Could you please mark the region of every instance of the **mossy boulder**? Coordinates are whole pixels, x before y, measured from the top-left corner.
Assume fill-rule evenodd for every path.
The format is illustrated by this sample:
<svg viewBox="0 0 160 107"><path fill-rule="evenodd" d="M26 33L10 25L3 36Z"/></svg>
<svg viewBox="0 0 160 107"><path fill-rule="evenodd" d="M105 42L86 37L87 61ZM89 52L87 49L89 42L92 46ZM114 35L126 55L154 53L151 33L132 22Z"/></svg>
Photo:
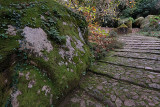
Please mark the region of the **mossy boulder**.
<svg viewBox="0 0 160 107"><path fill-rule="evenodd" d="M141 23L140 27L141 29L146 28L150 26L150 20L155 16L153 15L149 15L146 17L145 18Z"/></svg>
<svg viewBox="0 0 160 107"><path fill-rule="evenodd" d="M136 19L135 18L134 26L136 27L140 27L144 19L144 17L140 17Z"/></svg>
<svg viewBox="0 0 160 107"><path fill-rule="evenodd" d="M128 32L128 26L124 24L120 25L117 29L117 33L120 34L127 34Z"/></svg>
<svg viewBox="0 0 160 107"><path fill-rule="evenodd" d="M18 107L26 106L30 107L35 106L37 107L42 106L46 107L57 106L58 102L70 91L77 86L81 76L85 74L86 70L90 63L89 62L90 51L87 44L88 36L87 21L86 23L85 18L75 13L63 6L59 4L53 0L19 0L21 1L13 0L0 0L1 5L0 6L0 47L0 106L20 106Z"/></svg>

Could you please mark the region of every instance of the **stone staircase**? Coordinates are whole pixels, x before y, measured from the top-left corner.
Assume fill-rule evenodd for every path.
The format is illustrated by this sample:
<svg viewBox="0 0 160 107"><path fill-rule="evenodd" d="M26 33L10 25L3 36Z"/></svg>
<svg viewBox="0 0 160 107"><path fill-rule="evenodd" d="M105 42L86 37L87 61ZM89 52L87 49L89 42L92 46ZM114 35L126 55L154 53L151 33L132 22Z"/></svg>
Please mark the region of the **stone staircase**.
<svg viewBox="0 0 160 107"><path fill-rule="evenodd" d="M152 37L143 36L134 34L130 34L128 35L119 37L119 41L125 43L123 49L117 49L114 51L109 53L106 57L101 60L94 63L85 77L81 81L78 89L74 90L71 94L66 97L64 101L60 105L60 107L160 107L160 39Z"/></svg>

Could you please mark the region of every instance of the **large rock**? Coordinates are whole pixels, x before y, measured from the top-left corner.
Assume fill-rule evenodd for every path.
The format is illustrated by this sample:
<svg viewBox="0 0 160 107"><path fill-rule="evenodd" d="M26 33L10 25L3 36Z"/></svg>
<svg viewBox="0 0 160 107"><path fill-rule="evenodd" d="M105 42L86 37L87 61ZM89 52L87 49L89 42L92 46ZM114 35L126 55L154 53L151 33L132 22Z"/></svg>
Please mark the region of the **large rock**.
<svg viewBox="0 0 160 107"><path fill-rule="evenodd" d="M125 34L132 33L132 28L128 28L128 26L124 24L123 24L118 27L113 29L111 32L116 32L118 34Z"/></svg>
<svg viewBox="0 0 160 107"><path fill-rule="evenodd" d="M150 26L150 19L154 17L154 15L149 15L146 17L145 18L141 23L140 27L141 29L146 28Z"/></svg>
<svg viewBox="0 0 160 107"><path fill-rule="evenodd" d="M124 24L121 25L117 28L118 34L127 34L128 32L128 27Z"/></svg>
<svg viewBox="0 0 160 107"><path fill-rule="evenodd" d="M148 15L148 16L144 18L142 17L137 18L134 23L135 28L136 27L140 27L142 29L146 29L147 30L151 28L152 29L156 29L159 25L158 26L158 21L159 19L155 18L159 16L152 15Z"/></svg>
<svg viewBox="0 0 160 107"><path fill-rule="evenodd" d="M75 87L77 86L81 76L84 74L89 64L90 51L87 42L88 34L87 23L83 17L62 6L53 0L40 0L33 2L29 2L17 1L5 2L2 0L0 0L1 5L0 16L0 57L0 106L5 106L22 107L27 105L29 107L38 106L49 107L56 106L59 101L69 92Z"/></svg>
<svg viewBox="0 0 160 107"><path fill-rule="evenodd" d="M136 19L135 20L134 24L136 27L140 27L144 19L144 17L140 17Z"/></svg>

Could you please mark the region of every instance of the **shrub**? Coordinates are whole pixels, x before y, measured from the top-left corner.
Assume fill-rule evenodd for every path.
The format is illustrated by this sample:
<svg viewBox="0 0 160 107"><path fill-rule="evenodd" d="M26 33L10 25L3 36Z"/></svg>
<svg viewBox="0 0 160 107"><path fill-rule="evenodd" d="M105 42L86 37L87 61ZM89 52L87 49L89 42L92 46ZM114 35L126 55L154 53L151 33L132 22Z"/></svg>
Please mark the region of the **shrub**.
<svg viewBox="0 0 160 107"><path fill-rule="evenodd" d="M127 8L123 10L121 14L121 18L133 17L131 16L134 16L132 14L134 13L134 9L136 8Z"/></svg>
<svg viewBox="0 0 160 107"><path fill-rule="evenodd" d="M103 44L99 44L94 42L90 42L89 45L92 51L93 55L93 57L97 60L98 60L106 56L108 52L115 49L120 48L123 46L123 43L117 41L116 37L108 37L106 38L101 40L101 43Z"/></svg>
<svg viewBox="0 0 160 107"><path fill-rule="evenodd" d="M159 25L160 19L160 15L158 16L154 16L154 17L150 19L150 27L154 28L152 30L156 31L160 31L160 23Z"/></svg>
<svg viewBox="0 0 160 107"><path fill-rule="evenodd" d="M103 17L104 19L105 20L101 22L101 26L106 27L106 26L109 27L117 27L118 25L118 19L117 21L116 17L111 16L107 15ZM101 18L101 20L102 20L102 19Z"/></svg>
<svg viewBox="0 0 160 107"><path fill-rule="evenodd" d="M128 17L130 16L136 18L137 16L141 16L145 17L151 14L154 15L158 15L160 12L160 7L157 6L157 5L159 1L160 0L136 0L136 4L135 7L132 8L128 7L122 11L122 12L121 16Z"/></svg>

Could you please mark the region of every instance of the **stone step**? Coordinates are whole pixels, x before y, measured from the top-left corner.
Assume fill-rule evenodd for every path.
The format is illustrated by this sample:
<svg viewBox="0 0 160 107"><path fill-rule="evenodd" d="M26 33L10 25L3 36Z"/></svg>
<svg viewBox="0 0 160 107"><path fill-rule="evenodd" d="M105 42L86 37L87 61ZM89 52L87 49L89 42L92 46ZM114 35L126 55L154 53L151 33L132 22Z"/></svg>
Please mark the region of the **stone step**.
<svg viewBox="0 0 160 107"><path fill-rule="evenodd" d="M126 38L128 39L123 38L119 38L119 40L128 41L149 41L156 42L160 42L160 40L151 39L141 38L137 39L133 38Z"/></svg>
<svg viewBox="0 0 160 107"><path fill-rule="evenodd" d="M133 34L129 35L127 35L121 36L119 37L141 37L150 38L154 38L157 39L154 37L147 36L139 35L136 34L135 36L135 34L131 35Z"/></svg>
<svg viewBox="0 0 160 107"><path fill-rule="evenodd" d="M129 39L118 38L118 40L122 40L128 42L132 42L136 41L141 42L148 42L146 41L151 42L158 42L159 44L160 40L160 39L156 40L158 39L154 40L155 39L135 39L129 38L131 39L127 38Z"/></svg>
<svg viewBox="0 0 160 107"><path fill-rule="evenodd" d="M150 40L146 41L140 40L139 41L135 40L120 40L126 43L129 43L127 42L132 43L160 43L160 41L148 41Z"/></svg>
<svg viewBox="0 0 160 107"><path fill-rule="evenodd" d="M153 51L147 50L141 50L135 49L137 50L133 49L115 49L116 52L124 52L137 53L143 53L156 54L160 55L160 51L156 50L151 50Z"/></svg>
<svg viewBox="0 0 160 107"><path fill-rule="evenodd" d="M125 41L121 41L122 43L127 44L141 44L145 43L150 44L160 44L160 42L146 42L138 41L140 42L136 41L128 41L130 42Z"/></svg>
<svg viewBox="0 0 160 107"><path fill-rule="evenodd" d="M81 90L76 90L73 92L65 98L65 100L57 107L106 107L107 103L106 105L101 103L102 102L97 101L94 97L88 95L85 91Z"/></svg>
<svg viewBox="0 0 160 107"><path fill-rule="evenodd" d="M160 107L160 92L144 88L136 85L130 84L129 83L113 79L103 76L98 75L91 73L89 73L87 77L81 81L80 87L86 91L89 95L94 97L94 98L98 99L102 102L104 102L108 103L108 106L111 107L149 107L153 106L156 107Z"/></svg>
<svg viewBox="0 0 160 107"><path fill-rule="evenodd" d="M160 47L160 45L142 45L144 44L140 45L135 45L131 44L133 45L127 44L126 43L125 47Z"/></svg>
<svg viewBox="0 0 160 107"><path fill-rule="evenodd" d="M148 39L153 40L160 40L160 39L151 37L140 37L142 36L136 37L131 36L129 37L119 37L119 39L126 39L127 40L132 39L139 40L141 39L150 40Z"/></svg>
<svg viewBox="0 0 160 107"><path fill-rule="evenodd" d="M152 89L159 90L160 92L160 73L156 73L141 69L132 68L128 67L120 66L106 63L98 62L96 63L94 63L90 69L91 71L97 73L95 74L104 75L108 77L114 78L114 79L123 81L133 84L143 87L150 88L154 88Z"/></svg>
<svg viewBox="0 0 160 107"><path fill-rule="evenodd" d="M159 50L160 52L160 47L135 47L127 46L122 47L125 49L134 49L147 50Z"/></svg>
<svg viewBox="0 0 160 107"><path fill-rule="evenodd" d="M152 37L140 36L122 36L118 38L121 39L128 39L126 40L133 39L143 39L156 40L160 40L159 38Z"/></svg>
<svg viewBox="0 0 160 107"><path fill-rule="evenodd" d="M154 46L159 45L160 45L160 43L126 43L126 45L156 45Z"/></svg>
<svg viewBox="0 0 160 107"><path fill-rule="evenodd" d="M114 56L122 57L129 58L141 59L154 60L159 60L160 62L160 55L153 54L145 53L139 53L125 52L115 52L111 55Z"/></svg>
<svg viewBox="0 0 160 107"><path fill-rule="evenodd" d="M107 57L100 61L103 62L119 65L126 66L134 68L146 69L147 70L158 72L160 72L160 61L154 60L140 59L130 58L118 57L114 56L116 57Z"/></svg>

